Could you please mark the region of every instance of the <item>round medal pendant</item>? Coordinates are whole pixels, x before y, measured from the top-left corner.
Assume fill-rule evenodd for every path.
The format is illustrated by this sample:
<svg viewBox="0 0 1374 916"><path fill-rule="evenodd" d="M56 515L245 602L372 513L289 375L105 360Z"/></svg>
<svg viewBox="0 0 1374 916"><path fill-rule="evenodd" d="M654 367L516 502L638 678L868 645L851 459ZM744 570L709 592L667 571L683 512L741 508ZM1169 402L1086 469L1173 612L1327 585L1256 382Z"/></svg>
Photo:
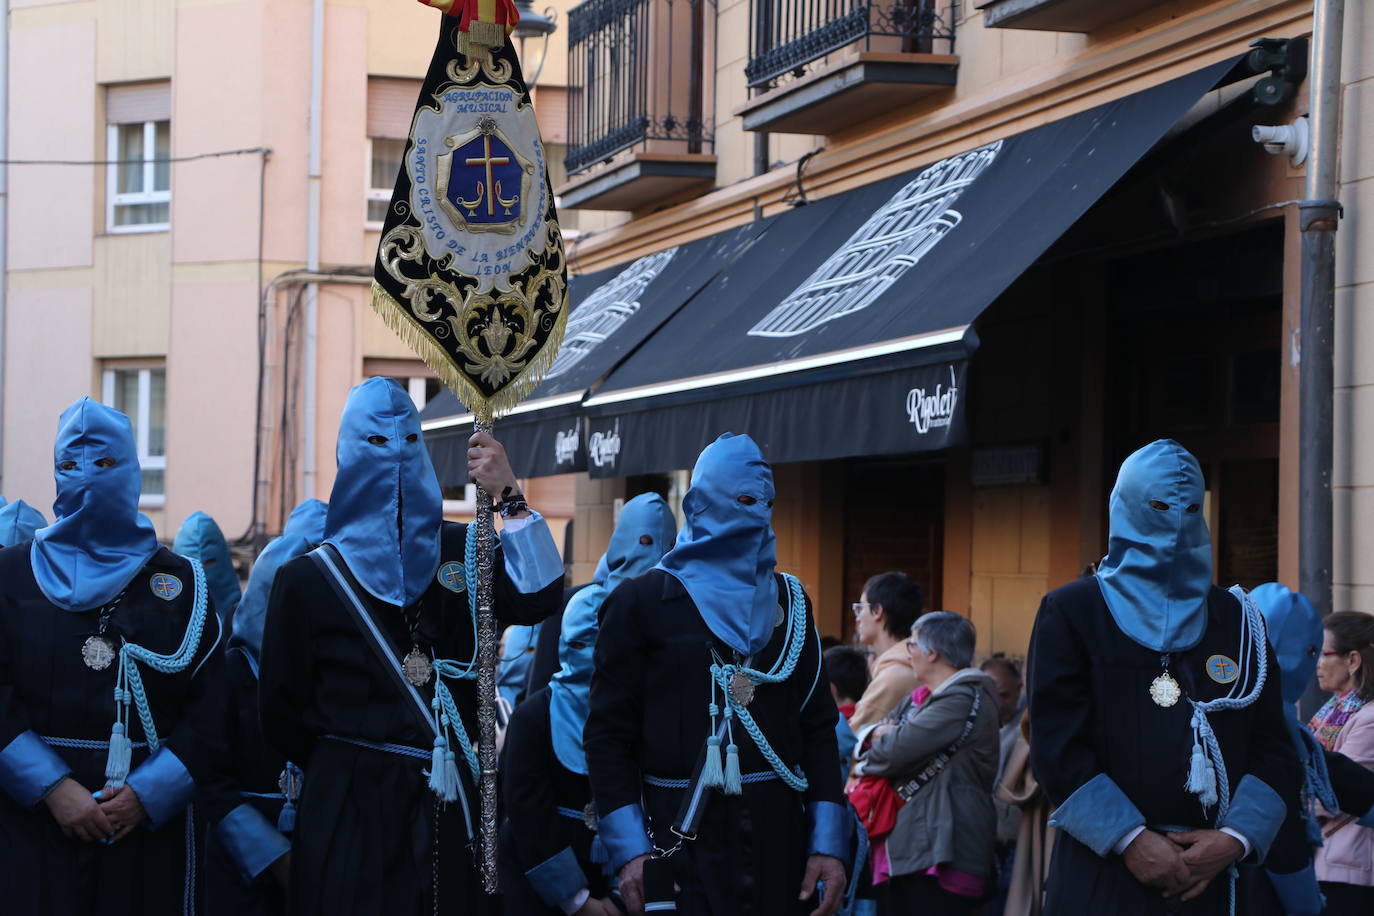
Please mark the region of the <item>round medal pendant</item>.
<svg viewBox="0 0 1374 916"><path fill-rule="evenodd" d="M737 671L732 677L729 687L731 696L738 705L747 707L755 696L756 684L743 672Z"/></svg>
<svg viewBox="0 0 1374 916"><path fill-rule="evenodd" d="M428 684L433 674L433 668L430 659L417 648L413 648L402 660L402 669L407 681L414 686L419 687Z"/></svg>
<svg viewBox="0 0 1374 916"><path fill-rule="evenodd" d="M89 637L83 642L81 652L82 659L86 666L92 670L101 671L109 667L113 662L116 656L114 645L108 638L98 635Z"/></svg>
<svg viewBox="0 0 1374 916"><path fill-rule="evenodd" d="M1178 702L1182 695L1181 688L1168 672L1164 672L1154 679L1150 686L1149 691L1152 700L1160 707L1172 707Z"/></svg>

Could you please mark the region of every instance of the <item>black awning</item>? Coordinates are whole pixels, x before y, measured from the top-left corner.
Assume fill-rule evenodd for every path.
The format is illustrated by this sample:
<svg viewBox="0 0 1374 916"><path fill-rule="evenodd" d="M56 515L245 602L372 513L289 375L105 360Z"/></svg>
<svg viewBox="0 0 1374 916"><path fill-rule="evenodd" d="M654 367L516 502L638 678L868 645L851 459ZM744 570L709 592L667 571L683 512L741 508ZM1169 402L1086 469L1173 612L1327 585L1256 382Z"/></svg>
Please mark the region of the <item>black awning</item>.
<svg viewBox="0 0 1374 916"><path fill-rule="evenodd" d="M569 292L570 318L561 349L548 377L523 404L496 425L496 435L506 447L516 474L522 477L543 477L586 469L585 435L579 407L588 388L600 381L764 232L771 221L760 221L681 246L650 254L624 265L571 279ZM472 432L472 418L452 393L445 391L428 403L421 414L426 442L442 485L455 486L467 483L466 442Z"/></svg>
<svg viewBox="0 0 1374 916"><path fill-rule="evenodd" d="M595 476L615 476L690 467L700 447L725 430L754 435L772 462L931 450L959 441L965 399L961 364L976 348L973 321L1236 64L1228 61L1133 95L894 177L780 215L747 252L709 283L618 368L584 405L591 422L589 471ZM893 399L919 398L952 371L958 390L946 430L933 436L893 411ZM618 460L608 462L617 420L621 421Z"/></svg>

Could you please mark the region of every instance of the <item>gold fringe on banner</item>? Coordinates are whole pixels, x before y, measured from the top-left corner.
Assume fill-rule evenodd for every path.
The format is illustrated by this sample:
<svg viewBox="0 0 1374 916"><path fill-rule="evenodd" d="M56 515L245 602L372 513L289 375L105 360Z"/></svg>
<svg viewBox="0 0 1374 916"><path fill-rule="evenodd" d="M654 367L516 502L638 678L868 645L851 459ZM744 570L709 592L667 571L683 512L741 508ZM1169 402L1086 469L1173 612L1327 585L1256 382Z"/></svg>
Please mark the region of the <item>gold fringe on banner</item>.
<svg viewBox="0 0 1374 916"><path fill-rule="evenodd" d="M415 318L412 313L374 280L370 304L387 326L400 337L474 415L479 420L490 423L512 409L543 381L551 369L561 345L566 328L568 310L565 305L557 311L554 325L538 353L524 365L515 379L491 397L486 396L455 364L452 357Z"/></svg>
<svg viewBox="0 0 1374 916"><path fill-rule="evenodd" d="M469 57L488 54L490 50L499 49L505 45L507 32L505 26L499 23L471 20L468 32L459 31L457 45L460 52Z"/></svg>

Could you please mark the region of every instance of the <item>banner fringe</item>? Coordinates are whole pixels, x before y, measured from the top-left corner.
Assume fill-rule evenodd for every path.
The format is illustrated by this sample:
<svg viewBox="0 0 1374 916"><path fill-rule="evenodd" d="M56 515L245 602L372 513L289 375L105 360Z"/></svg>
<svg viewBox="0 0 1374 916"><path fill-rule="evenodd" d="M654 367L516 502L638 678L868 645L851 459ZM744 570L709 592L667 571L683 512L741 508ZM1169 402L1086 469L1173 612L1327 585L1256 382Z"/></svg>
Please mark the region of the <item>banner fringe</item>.
<svg viewBox="0 0 1374 916"><path fill-rule="evenodd" d="M411 313L374 279L370 300L372 308L389 328L428 366L478 420L489 424L512 409L543 381L552 367L564 337L569 309L566 305L560 310L552 330L537 356L530 360L518 379L489 399L453 363L450 356L413 317Z"/></svg>

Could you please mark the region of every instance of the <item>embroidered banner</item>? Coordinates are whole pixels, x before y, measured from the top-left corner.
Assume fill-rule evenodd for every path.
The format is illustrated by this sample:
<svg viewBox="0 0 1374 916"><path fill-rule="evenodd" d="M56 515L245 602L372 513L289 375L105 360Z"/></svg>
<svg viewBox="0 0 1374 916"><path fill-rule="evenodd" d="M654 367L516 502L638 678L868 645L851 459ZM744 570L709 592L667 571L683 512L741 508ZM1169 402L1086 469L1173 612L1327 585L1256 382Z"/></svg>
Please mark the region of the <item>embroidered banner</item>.
<svg viewBox="0 0 1374 916"><path fill-rule="evenodd" d="M515 405L550 371L567 322L567 277L566 262L537 122L515 52L507 40L493 50L475 46L456 15L474 4L457 4L442 18L439 39L415 109L408 143L381 237L374 271L372 306L478 418L486 422Z"/></svg>

